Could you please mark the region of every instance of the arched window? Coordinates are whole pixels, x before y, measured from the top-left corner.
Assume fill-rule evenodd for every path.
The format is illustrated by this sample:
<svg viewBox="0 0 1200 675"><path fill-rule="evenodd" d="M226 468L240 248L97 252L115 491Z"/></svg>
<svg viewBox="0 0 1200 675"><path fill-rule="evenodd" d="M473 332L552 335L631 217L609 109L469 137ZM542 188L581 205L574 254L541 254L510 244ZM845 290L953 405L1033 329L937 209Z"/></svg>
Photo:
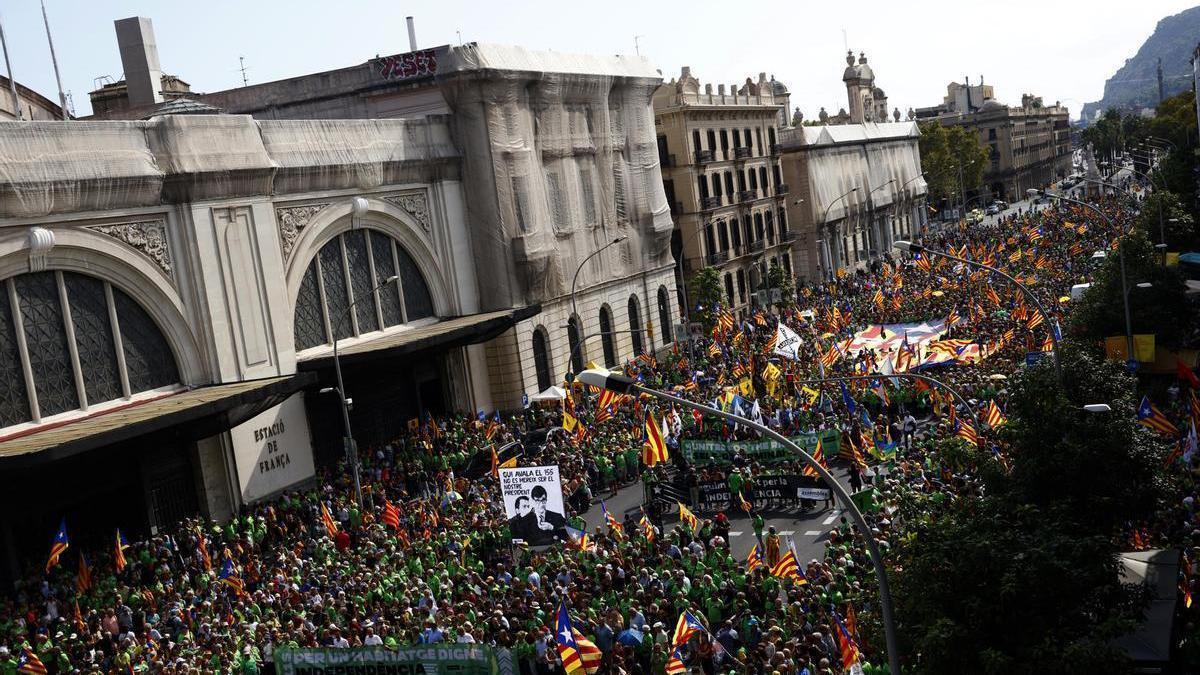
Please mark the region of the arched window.
<svg viewBox="0 0 1200 675"><path fill-rule="evenodd" d="M389 236L376 230L358 229L342 233L325 244L313 259L303 276L297 299L294 320L296 350L332 344L331 334L341 340L431 317L434 313L432 298L424 277L407 251ZM399 281L380 288L375 287L394 274ZM354 306L353 317L349 310L352 302Z"/></svg>
<svg viewBox="0 0 1200 675"><path fill-rule="evenodd" d="M578 317L573 316L569 319L567 327L568 337L568 344L571 351L570 356L570 363L572 372L577 373L584 371L584 362L586 357L584 345L581 344L582 335Z"/></svg>
<svg viewBox="0 0 1200 675"><path fill-rule="evenodd" d="M599 328L601 335L605 365L609 367L616 365L618 363L616 353L612 324L611 311L608 305L604 305L600 308L599 315Z"/></svg>
<svg viewBox="0 0 1200 675"><path fill-rule="evenodd" d="M539 325L535 328L532 339L534 359L539 392L544 391L552 385L552 379L547 337L545 328Z"/></svg>
<svg viewBox="0 0 1200 675"><path fill-rule="evenodd" d="M640 355L644 352L642 335L641 330L642 326L640 316L638 299L636 295L632 295L629 299L628 304L629 327L631 332L634 355Z"/></svg>
<svg viewBox="0 0 1200 675"><path fill-rule="evenodd" d="M45 271L14 276L3 282L4 297L0 299L0 427L34 421L120 399L129 399L133 394L178 384L180 379L173 352L156 324L139 304L122 291L99 279L74 272ZM26 386L27 378L33 382L32 392Z"/></svg>
<svg viewBox="0 0 1200 675"><path fill-rule="evenodd" d="M663 344L673 341L673 334L669 303L668 289L664 286L660 286L657 293L660 328Z"/></svg>

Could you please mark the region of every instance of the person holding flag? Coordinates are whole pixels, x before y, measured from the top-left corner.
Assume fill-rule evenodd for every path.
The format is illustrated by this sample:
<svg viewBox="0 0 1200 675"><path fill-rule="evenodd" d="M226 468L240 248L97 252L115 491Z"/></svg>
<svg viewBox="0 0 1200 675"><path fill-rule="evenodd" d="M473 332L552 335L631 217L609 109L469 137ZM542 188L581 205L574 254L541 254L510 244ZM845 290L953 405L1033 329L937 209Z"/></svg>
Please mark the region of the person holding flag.
<svg viewBox="0 0 1200 675"><path fill-rule="evenodd" d="M677 502L679 512L680 524L686 524L694 533L698 531L700 526L700 521L690 509L681 502Z"/></svg>
<svg viewBox="0 0 1200 675"><path fill-rule="evenodd" d="M593 675L599 670L603 656L600 650L575 629L570 619L564 600L560 605L556 617L555 639L564 671L569 675L580 672L586 675Z"/></svg>
<svg viewBox="0 0 1200 675"><path fill-rule="evenodd" d="M53 540L47 562L45 568L45 572L49 573L52 568L58 564L61 556L69 547L69 541L64 517L60 522L60 526Z"/></svg>
<svg viewBox="0 0 1200 675"><path fill-rule="evenodd" d="M114 564L118 574L122 572L127 565L127 562L124 553L130 546L118 528L116 532L114 552Z"/></svg>

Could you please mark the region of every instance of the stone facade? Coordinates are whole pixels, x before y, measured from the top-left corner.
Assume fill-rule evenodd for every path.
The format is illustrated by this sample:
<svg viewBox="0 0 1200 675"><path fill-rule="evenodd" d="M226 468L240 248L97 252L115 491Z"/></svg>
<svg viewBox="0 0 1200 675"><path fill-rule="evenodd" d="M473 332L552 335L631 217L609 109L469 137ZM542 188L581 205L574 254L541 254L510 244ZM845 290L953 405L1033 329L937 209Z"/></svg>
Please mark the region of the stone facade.
<svg viewBox="0 0 1200 675"><path fill-rule="evenodd" d="M482 311L540 304L545 319L529 320L494 344L469 351L488 355L487 372L504 374L477 388L476 408L515 408L538 389L528 352L532 347L529 338L538 326L545 330L555 364L555 385L565 371L566 318L570 313L572 285L586 335L598 330L597 317L582 311L592 297L643 295L671 265L671 215L659 172L651 98L662 79L645 59L541 53L514 47L470 43L378 58L357 66L189 97L229 113L245 113L261 119L419 118L434 115L449 120L450 139L462 158L465 235L453 241L454 252L477 269L479 306ZM398 194L386 200L426 223L430 214L418 195ZM317 205L304 203L280 215L288 239ZM109 118L150 114L154 109L145 106L104 113ZM627 238L580 269L582 261L619 236ZM671 317L679 308L672 293ZM630 329L620 321L612 330Z"/></svg>
<svg viewBox="0 0 1200 675"><path fill-rule="evenodd" d="M948 92L941 105L916 110L916 118L923 122L936 122L946 126L960 126L976 134L982 147L989 149L990 160L984 171L984 195L1013 201L1023 199L1027 189L1043 187L1071 173L1071 154L1069 110L1058 102L1048 107L1040 97L1024 94L1019 107L1010 107L994 99L991 85L962 85L952 82L947 87Z"/></svg>
<svg viewBox="0 0 1200 675"><path fill-rule="evenodd" d="M459 162L446 119L279 123L238 115L207 115L134 122L94 122L86 126L39 122L0 123L0 159L7 168L7 182L0 186L0 281L35 271L82 275L101 281L138 305L161 334L178 371L178 382L154 395L195 387L295 374L303 361L327 354L329 345L299 349L294 331L302 277L326 244L354 228L402 248L427 286L434 317L478 313L476 267L458 243L467 237ZM234 459L249 451L224 432L194 445L192 451L201 508L214 517L229 516L239 505ZM0 440L143 400L147 394L135 389L112 400L90 400L88 406L0 429ZM470 376L465 387L448 391L452 407L465 411L488 399L486 381L473 391ZM457 347L443 366L474 372L485 371L482 355ZM413 329L402 324L366 332L346 343L369 341ZM119 160L141 157L140 163L122 165L121 181L107 180ZM341 180L347 173L378 178L349 188ZM365 199L366 213L352 217L352 199ZM26 370L34 380L44 375L26 361ZM379 154L361 151L367 137Z"/></svg>
<svg viewBox="0 0 1200 675"><path fill-rule="evenodd" d="M767 271L774 265L792 273L791 235L785 208L790 188L783 178L777 132L788 125L789 95L783 84L760 73L756 81L748 77L742 85L702 85L686 66L678 78L660 86L654 96L658 152L667 198L676 221L673 252L681 260L682 276L675 281L682 292L683 281L705 267L716 267L722 278L726 305L744 313L750 308L755 292L766 288Z"/></svg>

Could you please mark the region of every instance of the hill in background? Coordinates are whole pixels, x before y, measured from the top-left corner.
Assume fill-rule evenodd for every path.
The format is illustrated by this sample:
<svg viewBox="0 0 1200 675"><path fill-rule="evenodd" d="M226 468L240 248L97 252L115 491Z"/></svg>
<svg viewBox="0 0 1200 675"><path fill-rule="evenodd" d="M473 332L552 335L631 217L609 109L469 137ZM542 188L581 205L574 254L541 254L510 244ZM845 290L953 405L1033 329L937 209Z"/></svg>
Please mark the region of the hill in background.
<svg viewBox="0 0 1200 675"><path fill-rule="evenodd" d="M1145 41L1136 54L1105 83L1104 94L1100 101L1084 104L1083 118L1090 121L1095 113L1114 107L1126 111L1135 111L1145 107L1154 107L1158 104L1157 59L1162 58L1165 97L1169 97L1191 88L1192 71L1191 60L1193 52L1200 40L1200 7L1195 7L1160 20L1151 36Z"/></svg>

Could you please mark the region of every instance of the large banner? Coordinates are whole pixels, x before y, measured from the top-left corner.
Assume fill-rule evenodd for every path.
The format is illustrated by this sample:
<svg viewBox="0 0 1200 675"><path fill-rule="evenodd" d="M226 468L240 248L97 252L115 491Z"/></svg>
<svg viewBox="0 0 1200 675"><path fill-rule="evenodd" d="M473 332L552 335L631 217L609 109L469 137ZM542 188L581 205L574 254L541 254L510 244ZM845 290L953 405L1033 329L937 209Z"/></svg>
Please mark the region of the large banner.
<svg viewBox="0 0 1200 675"><path fill-rule="evenodd" d="M756 511L790 508L797 506L801 499L814 500L824 500L830 497L829 491L823 488L823 483L818 479L795 474L780 474L776 475L761 475L755 478L752 486L743 490L743 495ZM735 503L727 481L701 481L699 485L699 499L694 509L698 513L713 514L721 511L740 510L741 504Z"/></svg>
<svg viewBox="0 0 1200 675"><path fill-rule="evenodd" d="M406 675L452 673L459 675L511 675L514 671L510 652L477 645L431 645L390 650L381 646L375 647L332 649L277 649L274 654L275 672L279 675Z"/></svg>
<svg viewBox="0 0 1200 675"><path fill-rule="evenodd" d="M722 465L731 463L733 455L738 451L749 459L764 463L775 463L797 459L794 452L773 440L767 439L756 441L732 441L683 439L680 443L682 452L689 463L700 465ZM825 456L829 457L837 454L840 444L840 433L836 430L824 430L816 433L793 436L789 439L810 454L816 448L818 437L821 442Z"/></svg>
<svg viewBox="0 0 1200 675"><path fill-rule="evenodd" d="M532 546L548 545L557 541L567 541L565 512L558 465L500 469L498 471L506 515L513 540L521 540Z"/></svg>

